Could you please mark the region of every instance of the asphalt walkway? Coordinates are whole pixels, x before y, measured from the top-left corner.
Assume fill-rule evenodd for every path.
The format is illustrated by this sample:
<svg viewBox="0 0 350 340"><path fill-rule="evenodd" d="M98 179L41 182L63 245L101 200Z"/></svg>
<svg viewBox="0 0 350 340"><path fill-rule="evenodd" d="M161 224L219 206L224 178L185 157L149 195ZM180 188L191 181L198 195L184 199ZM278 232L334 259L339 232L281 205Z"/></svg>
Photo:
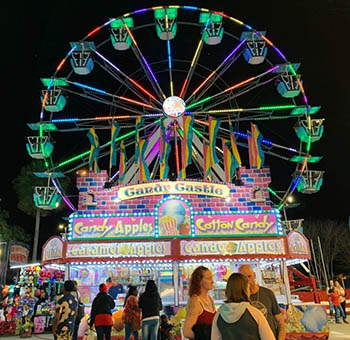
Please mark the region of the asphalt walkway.
<svg viewBox="0 0 350 340"><path fill-rule="evenodd" d="M340 324L330 323L331 332L330 335L329 340L350 340L350 324ZM31 338L28 339L37 340L54 340L53 335L50 333L43 333L41 334L33 334ZM22 340L25 338L21 338L17 335L0 335L0 340Z"/></svg>

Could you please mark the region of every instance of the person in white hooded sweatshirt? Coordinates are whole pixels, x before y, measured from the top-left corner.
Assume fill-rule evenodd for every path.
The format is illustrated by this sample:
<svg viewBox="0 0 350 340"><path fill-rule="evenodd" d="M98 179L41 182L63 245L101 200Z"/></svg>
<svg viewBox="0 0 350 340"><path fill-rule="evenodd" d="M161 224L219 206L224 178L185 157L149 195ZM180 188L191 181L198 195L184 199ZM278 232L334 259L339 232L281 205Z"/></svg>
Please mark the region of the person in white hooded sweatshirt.
<svg viewBox="0 0 350 340"><path fill-rule="evenodd" d="M229 278L226 288L226 301L218 310L214 318L212 325L211 340L275 340L275 337L266 319L261 311L251 305L249 297L250 297L249 285L247 277L239 273L233 273Z"/></svg>

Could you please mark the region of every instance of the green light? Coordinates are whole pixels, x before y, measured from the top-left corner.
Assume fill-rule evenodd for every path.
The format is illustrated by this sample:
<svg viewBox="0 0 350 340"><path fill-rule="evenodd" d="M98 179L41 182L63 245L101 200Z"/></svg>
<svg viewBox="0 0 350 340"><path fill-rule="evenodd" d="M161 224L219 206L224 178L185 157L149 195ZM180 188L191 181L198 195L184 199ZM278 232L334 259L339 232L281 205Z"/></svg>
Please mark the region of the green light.
<svg viewBox="0 0 350 340"><path fill-rule="evenodd" d="M273 106L259 107L259 110L263 111L266 110L278 110L291 109L296 107L296 105L282 105L278 106Z"/></svg>
<svg viewBox="0 0 350 340"><path fill-rule="evenodd" d="M289 64L288 67L292 74L295 76L297 75L296 72L293 67L292 64Z"/></svg>
<svg viewBox="0 0 350 340"><path fill-rule="evenodd" d="M186 107L187 110L195 106L197 106L205 102L210 100L211 98L211 96L208 97L203 99L190 105Z"/></svg>
<svg viewBox="0 0 350 340"><path fill-rule="evenodd" d="M193 128L192 128L195 133L202 138L204 138L203 134L198 131L197 129Z"/></svg>
<svg viewBox="0 0 350 340"><path fill-rule="evenodd" d="M57 78L53 79L49 78L41 78L41 80L44 86L48 87L51 83L51 86L58 86L60 87L65 86L69 86L68 82L64 79L66 78Z"/></svg>
<svg viewBox="0 0 350 340"><path fill-rule="evenodd" d="M282 202L277 208L277 210L281 210L283 208L284 204Z"/></svg>
<svg viewBox="0 0 350 340"><path fill-rule="evenodd" d="M279 198L277 194L274 190L269 187L268 186L268 191L275 196Z"/></svg>

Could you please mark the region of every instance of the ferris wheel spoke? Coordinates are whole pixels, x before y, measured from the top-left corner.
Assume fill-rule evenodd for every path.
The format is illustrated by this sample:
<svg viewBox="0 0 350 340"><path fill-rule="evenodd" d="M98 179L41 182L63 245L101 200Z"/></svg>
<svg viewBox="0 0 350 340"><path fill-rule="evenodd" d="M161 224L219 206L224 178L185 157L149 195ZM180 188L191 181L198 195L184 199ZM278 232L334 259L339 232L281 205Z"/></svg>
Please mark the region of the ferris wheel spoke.
<svg viewBox="0 0 350 340"><path fill-rule="evenodd" d="M210 73L208 77L204 79L204 80L192 93L186 100L186 103L190 103L191 98L197 94L196 99L197 99L201 98L204 94L215 82L218 78L222 76L227 69L239 58L237 56L235 59L236 52L245 44L245 40L242 40L226 57L219 65L215 70ZM200 92L199 92L202 88L204 89ZM202 86L206 85L204 88Z"/></svg>
<svg viewBox="0 0 350 340"><path fill-rule="evenodd" d="M141 91L153 100L158 104L161 105L161 102L158 101L157 98L148 91L132 78L130 77L122 71L115 65L101 54L98 51L94 50L95 54L96 54L113 70L119 73L125 78L126 78L128 82L126 82L121 78L115 75L115 73L108 70L107 71L113 76L122 84L126 86L141 99L145 102L147 102L143 96L142 95L141 96L139 91ZM102 67L101 63L100 66Z"/></svg>
<svg viewBox="0 0 350 340"><path fill-rule="evenodd" d="M117 99L123 102L136 105L141 106L145 109L151 109L157 111L162 111L161 109L145 103L128 98L127 97L114 95L104 90L98 89L78 82L74 82L67 80L67 83L74 85L88 91L90 91L93 93L98 93L105 96L115 99ZM111 105L116 103L114 102L108 102ZM88 96L89 99L93 98L90 96ZM98 99L102 100L99 96ZM67 91L67 89L64 90Z"/></svg>
<svg viewBox="0 0 350 340"><path fill-rule="evenodd" d="M226 94L241 87L254 81L256 82L258 79L263 77L274 71L280 67L277 65L266 71L256 76L251 77L245 80L227 88L223 91L198 101L188 106L187 109L197 106L201 104L212 100L213 99Z"/></svg>
<svg viewBox="0 0 350 340"><path fill-rule="evenodd" d="M142 53L134 36L130 29L125 22L124 19L121 19L123 23L124 27L128 33L133 43L132 47L131 47L135 55L139 61L153 88L158 95L161 101L166 98L160 86L158 81L153 72L149 64L146 59Z"/></svg>

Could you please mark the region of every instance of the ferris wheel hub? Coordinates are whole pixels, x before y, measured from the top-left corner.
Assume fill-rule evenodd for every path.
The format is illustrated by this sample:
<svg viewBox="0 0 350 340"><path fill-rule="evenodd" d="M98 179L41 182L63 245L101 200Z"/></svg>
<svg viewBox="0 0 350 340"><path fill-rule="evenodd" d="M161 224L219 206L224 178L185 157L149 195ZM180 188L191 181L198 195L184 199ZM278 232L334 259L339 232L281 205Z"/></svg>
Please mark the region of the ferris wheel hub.
<svg viewBox="0 0 350 340"><path fill-rule="evenodd" d="M167 98L166 98L164 102L163 103L163 110L165 114L169 117L174 118L176 118L183 115L185 111L186 107L184 100L179 97L175 96L171 96Z"/></svg>

